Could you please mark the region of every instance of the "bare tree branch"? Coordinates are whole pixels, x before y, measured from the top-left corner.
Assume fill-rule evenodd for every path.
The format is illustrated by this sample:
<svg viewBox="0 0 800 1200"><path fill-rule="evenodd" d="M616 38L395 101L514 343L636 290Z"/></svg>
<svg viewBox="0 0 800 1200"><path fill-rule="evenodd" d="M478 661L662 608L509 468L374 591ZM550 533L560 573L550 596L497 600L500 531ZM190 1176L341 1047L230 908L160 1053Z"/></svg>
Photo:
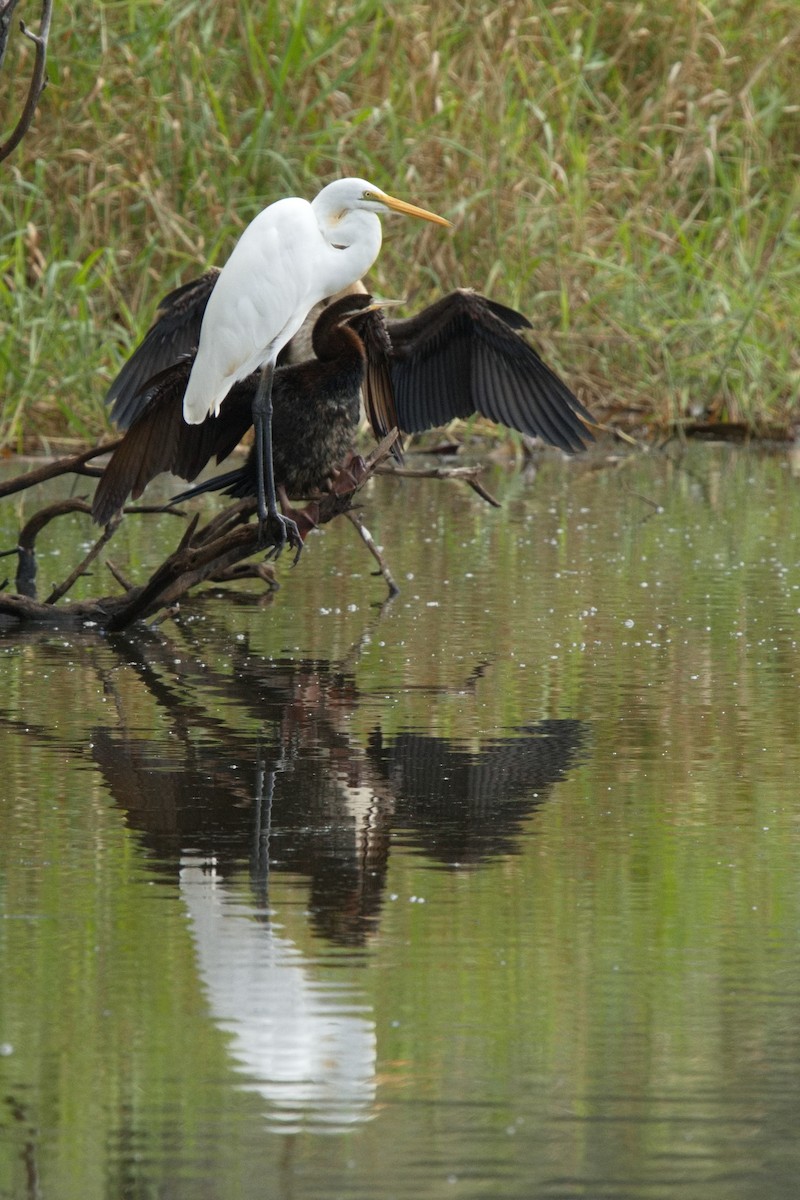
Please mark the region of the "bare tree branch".
<svg viewBox="0 0 800 1200"><path fill-rule="evenodd" d="M70 473L82 474L97 478L101 473L100 469L86 468L85 464L92 459L112 451L120 444L121 438L113 442L76 454L54 460L43 466L6 481L0 484L0 498L22 491L63 474Z"/></svg>
<svg viewBox="0 0 800 1200"><path fill-rule="evenodd" d="M351 510L345 514L357 531L362 540L378 564L378 572L384 579L387 585L390 597L398 595L400 590L393 577L381 549L377 544L358 513Z"/></svg>
<svg viewBox="0 0 800 1200"><path fill-rule="evenodd" d="M52 0L43 0L39 34L34 34L20 21L20 27L22 34L33 42L35 47L35 55L33 71L26 101L17 125L5 143L0 144L0 162L9 157L19 144L29 129L42 94L46 86L46 66L47 48L52 12ZM18 0L7 0L0 12L0 67L6 51L11 14Z"/></svg>
<svg viewBox="0 0 800 1200"><path fill-rule="evenodd" d="M85 501L75 498L52 504L34 515L22 531L16 551L19 556L16 595L0 591L0 621L47 623L73 621L78 623L90 621L111 631L124 629L137 620L153 618L160 610L171 610L197 584L243 574L235 568L246 558L263 550L257 525L249 522L256 509L256 500L240 500L199 528L199 513L192 519L175 550L163 561L144 585L129 586L114 569L113 575L126 590L120 595L56 605L113 533L115 526L111 526L64 582L43 603L36 600L34 543L37 534L49 521L65 512L91 511ZM306 533L348 511L356 493L388 455L396 435L394 430L376 449L366 463L364 473L350 492L325 494L308 506L314 514L300 526ZM272 586L271 573L256 567L246 570Z"/></svg>
<svg viewBox="0 0 800 1200"><path fill-rule="evenodd" d="M406 478L425 478L441 480L451 480L463 482L478 494L481 498L494 507L501 508L501 504L488 491L479 481L479 477L482 472L482 468L477 466L417 468L388 465L377 470L379 474L395 475Z"/></svg>
<svg viewBox="0 0 800 1200"><path fill-rule="evenodd" d="M173 615L182 599L198 584L258 577L270 588L276 587L269 548L260 539L258 525L250 521L256 510L255 498L235 501L201 526L199 512L189 521L176 547L142 585L133 585L110 563L106 564L122 590L121 594L58 604L112 536L120 521L112 522L62 584L53 589L45 602L37 601L35 544L38 534L52 520L68 512L91 513L90 505L81 498L70 498L45 506L30 518L19 535L17 547L5 553L18 554L17 595L0 590L0 623L11 621L19 623L90 622L111 631L125 629L138 620L152 620L159 614ZM384 556L358 514L352 511L354 499L361 487L374 473L382 471L398 433L394 429L365 461L359 459L357 469L343 467L333 488L294 512L303 540L309 532L341 515L347 516L375 559L391 596L399 591ZM106 446L58 460L11 481L3 488L7 495L69 471L81 474L91 471L85 464L110 448ZM467 485L492 505L497 503L478 481L479 468L438 468L428 469L395 469L391 472L405 477L454 480ZM182 516L179 509L165 510L172 516ZM131 508L125 512L144 512L144 508Z"/></svg>
<svg viewBox="0 0 800 1200"><path fill-rule="evenodd" d="M3 0L0 4L0 69L2 69L8 44L12 17L19 0Z"/></svg>

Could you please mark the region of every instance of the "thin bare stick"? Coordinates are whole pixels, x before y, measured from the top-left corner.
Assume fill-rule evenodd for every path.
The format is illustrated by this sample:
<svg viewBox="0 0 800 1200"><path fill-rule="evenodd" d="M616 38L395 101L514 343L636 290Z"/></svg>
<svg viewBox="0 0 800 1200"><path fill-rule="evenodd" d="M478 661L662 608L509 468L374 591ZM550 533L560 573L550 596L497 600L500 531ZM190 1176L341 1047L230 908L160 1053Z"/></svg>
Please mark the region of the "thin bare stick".
<svg viewBox="0 0 800 1200"><path fill-rule="evenodd" d="M115 580L126 592L132 590L133 585L123 574L115 564L110 559L106 559L106 565L109 571Z"/></svg>
<svg viewBox="0 0 800 1200"><path fill-rule="evenodd" d="M33 119L39 100L46 85L46 67L47 47L52 11L52 0L43 0L39 35L34 34L20 21L20 27L23 34L35 44L35 57L34 66L25 106L16 127L4 144L0 145L0 162L7 158L19 144L27 132Z"/></svg>
<svg viewBox="0 0 800 1200"><path fill-rule="evenodd" d="M109 523L84 558L63 582L52 590L45 603L52 605L57 603L74 585L78 578L85 574L88 567L115 533L119 523Z"/></svg>
<svg viewBox="0 0 800 1200"><path fill-rule="evenodd" d="M464 483L471 488L485 501L494 507L501 508L501 505L478 480L482 472L482 467L440 467L418 468L391 466L381 466L376 469L378 474L395 475L407 478L424 478L442 480L451 480Z"/></svg>
<svg viewBox="0 0 800 1200"><path fill-rule="evenodd" d="M400 589L394 580L384 556L358 513L350 509L345 515L355 528L366 546L378 564L379 571L388 586L390 597L399 594Z"/></svg>
<svg viewBox="0 0 800 1200"><path fill-rule="evenodd" d="M123 510L124 515L137 515L160 514L174 515L180 517L184 517L185 513L181 510L176 508L172 508L168 505L138 505L125 506Z"/></svg>
<svg viewBox="0 0 800 1200"><path fill-rule="evenodd" d="M496 508L502 508L501 504L483 485L478 478L473 479L465 479L464 482L482 499L490 505Z"/></svg>

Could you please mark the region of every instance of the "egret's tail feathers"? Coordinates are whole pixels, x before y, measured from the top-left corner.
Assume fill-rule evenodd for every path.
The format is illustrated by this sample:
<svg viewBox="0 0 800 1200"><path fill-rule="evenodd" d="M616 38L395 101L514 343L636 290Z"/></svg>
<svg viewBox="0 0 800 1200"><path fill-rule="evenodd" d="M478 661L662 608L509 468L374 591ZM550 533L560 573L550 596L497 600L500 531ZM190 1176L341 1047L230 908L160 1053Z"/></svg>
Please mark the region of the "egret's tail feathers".
<svg viewBox="0 0 800 1200"><path fill-rule="evenodd" d="M219 408L219 404L210 403L207 389L203 387L197 372L193 369L189 379L183 401L183 416L186 423L191 425L200 424L207 418L212 411L216 412Z"/></svg>

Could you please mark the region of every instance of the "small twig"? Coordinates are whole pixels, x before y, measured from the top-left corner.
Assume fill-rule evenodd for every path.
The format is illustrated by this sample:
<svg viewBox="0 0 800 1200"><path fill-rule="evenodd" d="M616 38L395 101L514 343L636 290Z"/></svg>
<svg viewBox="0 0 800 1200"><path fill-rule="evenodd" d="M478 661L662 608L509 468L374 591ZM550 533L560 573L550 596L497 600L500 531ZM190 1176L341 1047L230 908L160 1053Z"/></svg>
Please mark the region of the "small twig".
<svg viewBox="0 0 800 1200"><path fill-rule="evenodd" d="M119 522L113 523L107 525L98 539L81 562L62 583L52 590L45 603L51 605L55 603L71 590L78 578L86 573L86 569L113 536L119 526Z"/></svg>
<svg viewBox="0 0 800 1200"><path fill-rule="evenodd" d="M391 474L406 478L428 478L446 480L462 480L468 477L474 477L481 473L482 468L475 466L445 467L422 467L416 468L405 466L388 465L379 467L377 473L384 474Z"/></svg>
<svg viewBox="0 0 800 1200"><path fill-rule="evenodd" d="M501 503L493 496L488 491L478 479L474 479L465 479L466 484L479 496L486 502L492 506L498 508L502 507Z"/></svg>
<svg viewBox="0 0 800 1200"><path fill-rule="evenodd" d="M122 573L110 559L106 559L106 566L115 580L127 592L131 590L134 586Z"/></svg>
<svg viewBox="0 0 800 1200"><path fill-rule="evenodd" d="M464 483L475 491L481 498L494 507L503 507L484 487L478 480L483 468L477 466L416 468L392 466L379 466L376 473L395 475L407 478L425 478L441 480L451 480Z"/></svg>
<svg viewBox="0 0 800 1200"><path fill-rule="evenodd" d="M383 577L388 587L390 596L399 594L400 589L394 580L384 556L358 513L352 510L348 510L345 515L353 525L378 564L380 573Z"/></svg>
<svg viewBox="0 0 800 1200"><path fill-rule="evenodd" d="M19 144L27 132L31 124L40 98L46 86L46 67L47 47L52 11L52 0L43 0L39 35L34 34L20 21L20 27L22 34L33 42L35 47L35 58L33 71L27 97L24 108L16 127L4 144L0 145L0 162L7 158Z"/></svg>
<svg viewBox="0 0 800 1200"><path fill-rule="evenodd" d="M125 506L123 510L124 515L137 515L164 514L173 515L184 518L185 514L181 509L173 508L168 505L137 505Z"/></svg>

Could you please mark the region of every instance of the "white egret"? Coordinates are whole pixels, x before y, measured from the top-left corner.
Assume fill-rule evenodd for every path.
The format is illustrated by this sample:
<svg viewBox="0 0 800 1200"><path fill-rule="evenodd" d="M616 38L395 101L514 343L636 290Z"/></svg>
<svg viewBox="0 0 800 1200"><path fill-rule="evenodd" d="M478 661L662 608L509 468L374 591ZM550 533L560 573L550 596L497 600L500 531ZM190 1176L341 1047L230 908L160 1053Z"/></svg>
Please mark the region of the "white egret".
<svg viewBox="0 0 800 1200"><path fill-rule="evenodd" d="M218 412L233 384L262 368L252 405L257 462L259 523L263 527L271 517L278 550L287 540L300 551L303 545L294 523L277 512L271 442L271 401L273 377L278 353L299 329L312 306L353 283L369 270L381 249L382 231L378 214L395 211L447 226L451 223L437 215L393 197L363 179L347 178L329 183L310 203L297 197L279 200L262 211L244 231L215 283L204 314L197 353L184 396L183 413L186 423L199 424Z"/></svg>

